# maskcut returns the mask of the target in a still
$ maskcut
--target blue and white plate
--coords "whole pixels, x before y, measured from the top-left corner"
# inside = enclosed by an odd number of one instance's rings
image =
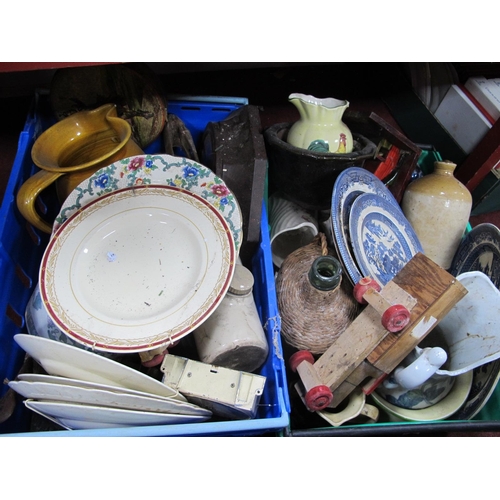
[[[500,229],[493,224],[489,223],[482,223],[472,229],[462,240],[453,259],[449,272],[454,276],[467,272],[474,271],[480,271],[487,275],[496,287],[500,289]]]
[[[356,262],[353,254],[349,229],[349,222],[351,207],[356,198],[362,194],[367,193],[372,193],[377,195],[397,207],[399,206],[395,198],[386,186],[374,175],[366,169],[358,167],[350,167],[340,173],[335,182],[332,195],[331,216],[332,231],[334,236],[333,240],[339,257],[344,265],[345,270],[352,283],[355,284],[363,277]]]
[[[419,252],[423,253],[422,247],[412,227],[399,207],[376,194],[366,193],[357,197],[352,204],[349,221],[349,229],[354,255],[360,270],[363,276],[371,276],[383,287]]]

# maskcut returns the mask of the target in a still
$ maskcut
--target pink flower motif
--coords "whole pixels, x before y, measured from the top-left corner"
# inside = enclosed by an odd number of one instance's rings
[[[211,188],[212,192],[218,196],[223,197],[229,194],[229,191],[227,187],[223,185],[217,185],[215,184],[211,186]]]
[[[129,171],[134,171],[142,167],[145,163],[145,161],[144,157],[133,157],[130,161],[127,167]]]
[[[135,181],[135,185],[142,185],[143,183],[143,179],[141,178],[137,178]]]

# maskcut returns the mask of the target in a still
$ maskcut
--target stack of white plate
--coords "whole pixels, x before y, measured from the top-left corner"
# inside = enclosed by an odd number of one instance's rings
[[[69,430],[150,425],[161,425],[202,422],[211,418],[211,411],[188,402],[182,394],[163,383],[149,376],[115,361],[82,349],[41,337],[18,333],[14,338],[19,345],[40,364],[47,374],[22,373],[13,381],[9,382],[9,386],[25,398],[24,404],[30,409]]]

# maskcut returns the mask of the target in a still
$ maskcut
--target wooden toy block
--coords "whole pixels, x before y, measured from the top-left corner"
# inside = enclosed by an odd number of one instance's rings
[[[375,284],[371,278],[360,280],[360,286],[356,286],[354,292],[357,300],[367,305],[350,325],[316,361],[308,351],[299,351],[290,359],[292,370],[297,371],[304,387],[306,406],[313,412],[329,407],[335,408],[359,385],[366,394],[373,391],[382,380],[399,365],[404,358],[412,351],[467,292],[460,282],[422,253],[417,253],[395,277],[382,288]]]

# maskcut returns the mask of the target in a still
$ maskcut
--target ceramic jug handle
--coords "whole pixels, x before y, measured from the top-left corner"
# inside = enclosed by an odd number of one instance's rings
[[[405,368],[396,368],[394,374],[394,378],[400,386],[408,390],[414,389],[422,384],[435,374],[435,372],[447,361],[447,354],[445,350],[439,347],[437,347],[424,349],[418,358]]]
[[[52,231],[52,225],[48,223],[40,216],[35,207],[35,203],[38,196],[43,190],[54,182],[54,181],[65,173],[57,173],[41,170],[25,181],[18,192],[16,200],[18,208],[25,219],[35,227],[44,232],[50,234]]]

